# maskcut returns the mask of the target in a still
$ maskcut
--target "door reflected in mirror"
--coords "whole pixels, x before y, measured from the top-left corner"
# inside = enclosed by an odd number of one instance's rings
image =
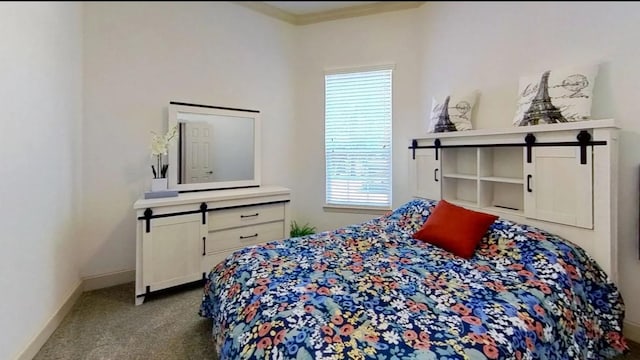
[[[215,189],[252,186],[259,186],[259,113],[255,111],[223,108],[200,105],[186,105],[182,103],[171,103],[169,111],[169,127],[178,126],[178,140],[170,150],[169,157],[170,166],[169,187],[181,190],[192,190]]]
[[[178,113],[179,134],[178,141],[179,152],[178,165],[180,169],[179,184],[199,183],[217,181],[233,181],[253,179],[254,163],[254,155],[253,136],[254,126],[252,118],[247,118],[187,113]]]

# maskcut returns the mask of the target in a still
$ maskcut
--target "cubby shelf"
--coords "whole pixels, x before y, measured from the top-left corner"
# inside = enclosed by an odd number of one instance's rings
[[[479,209],[485,210],[502,213],[511,214],[520,216],[524,216],[524,211],[522,210],[508,208],[504,207],[494,206],[487,206],[489,207],[484,207]]]
[[[524,180],[521,178],[498,177],[480,177],[480,180],[483,181],[499,182],[504,183],[519,184],[523,184]]]
[[[478,204],[475,202],[468,201],[456,199],[446,199],[449,203],[454,204],[460,206],[474,208],[478,208]]]
[[[462,179],[475,180],[477,179],[477,175],[464,174],[452,173],[446,173],[448,174],[443,174],[443,178],[449,178]]]

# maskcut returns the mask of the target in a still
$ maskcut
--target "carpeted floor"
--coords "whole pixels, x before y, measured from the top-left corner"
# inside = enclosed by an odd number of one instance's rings
[[[214,348],[211,339],[211,321],[200,317],[197,313],[202,295],[202,283],[197,283],[173,289],[147,298],[142,306],[134,306],[134,282],[113,287],[83,293],[73,308],[33,360],[43,360],[61,359],[70,360],[134,360],[201,360],[216,359]],[[631,353],[615,360],[640,360],[640,345],[631,343]]]
[[[203,293],[201,282],[148,297],[144,304],[139,306],[134,306],[134,282],[113,287],[83,293],[71,311],[34,358],[38,360],[64,359],[69,360],[105,360],[110,359],[127,360],[131,359],[150,360],[197,360],[216,359],[214,348],[211,339],[211,320],[200,317],[197,313]]]

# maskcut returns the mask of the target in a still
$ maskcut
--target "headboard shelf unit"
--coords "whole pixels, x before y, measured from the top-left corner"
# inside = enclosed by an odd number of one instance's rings
[[[585,248],[615,281],[617,274],[617,127],[614,120],[609,119],[498,129],[486,129],[430,134],[411,141],[411,182],[414,196],[437,200],[444,199],[455,204],[504,217],[515,221],[532,225],[563,237]]]

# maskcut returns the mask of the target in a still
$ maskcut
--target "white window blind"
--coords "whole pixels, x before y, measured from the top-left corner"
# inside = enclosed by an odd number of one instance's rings
[[[378,69],[377,70],[329,74],[325,75],[325,149],[326,171],[326,204],[330,206],[390,208],[391,204],[392,79],[392,69]]]

